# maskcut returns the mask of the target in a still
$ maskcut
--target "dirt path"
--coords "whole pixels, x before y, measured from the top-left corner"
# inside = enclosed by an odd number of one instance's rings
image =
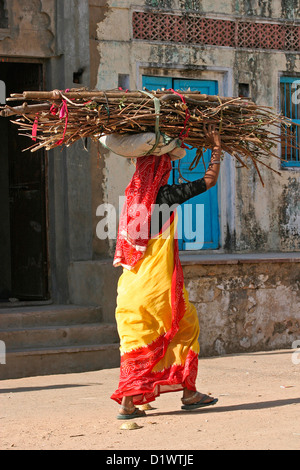
[[[118,384],[118,369],[103,370],[96,372],[20,379],[0,382],[0,450],[74,449],[101,450],[224,450],[269,449],[300,450],[300,364],[292,363],[292,351],[286,350],[206,359],[201,359],[199,363],[198,389],[204,393],[210,393],[219,398],[219,403],[214,407],[188,413],[180,410],[180,393],[163,394],[153,405],[154,409],[146,413],[148,417],[135,420],[141,428],[133,431],[119,429],[122,423],[116,420],[118,407],[109,397]]]

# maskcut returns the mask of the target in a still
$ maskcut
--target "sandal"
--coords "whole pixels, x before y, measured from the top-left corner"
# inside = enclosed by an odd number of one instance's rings
[[[215,405],[218,401],[218,399],[211,399],[211,401],[207,402],[206,400],[210,398],[212,398],[208,395],[203,395],[201,399],[197,402],[191,404],[198,394],[200,396],[202,395],[198,392],[197,392],[191,397],[186,399],[182,398],[181,402],[182,400],[183,405],[180,409],[187,410],[193,410],[199,408]]]
[[[145,411],[139,409],[135,407],[129,408],[122,405],[121,404],[121,408],[127,413],[125,414],[119,414],[117,417],[117,419],[122,420],[127,420],[136,418],[145,417],[146,415]]]

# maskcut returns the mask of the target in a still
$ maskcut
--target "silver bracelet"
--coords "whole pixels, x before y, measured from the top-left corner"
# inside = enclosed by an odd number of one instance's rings
[[[212,161],[211,160],[210,165],[215,164],[221,164],[221,161]]]

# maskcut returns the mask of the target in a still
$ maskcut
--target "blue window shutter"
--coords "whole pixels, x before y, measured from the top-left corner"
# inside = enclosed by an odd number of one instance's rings
[[[144,87],[151,91],[151,90],[155,90],[163,88],[169,89],[172,88],[173,81],[172,78],[168,77],[163,77],[147,76],[143,76],[143,80],[142,85],[143,83],[143,89]]]
[[[181,236],[178,241],[180,250],[200,250],[217,249],[219,245],[220,232],[219,225],[218,194],[218,187],[217,185],[208,191],[188,201],[182,205],[178,212],[179,216],[179,232]],[[192,91],[200,91],[204,94],[214,95],[218,94],[218,82],[214,81],[200,80],[188,80],[174,79],[167,77],[157,77],[143,76],[143,86],[150,90],[154,90],[162,88],[180,90],[185,92],[188,88]],[[210,162],[211,152],[207,150],[204,154],[205,167],[202,161],[193,172],[188,169],[196,154],[196,149],[188,149],[186,157],[181,161],[180,170],[183,177],[191,182],[204,176],[205,170]],[[170,177],[169,184],[179,184],[179,177],[178,162],[174,162],[172,173]]]
[[[188,201],[182,205],[183,231],[183,235],[180,248],[183,250],[201,250],[215,249],[219,248],[219,240],[220,236],[219,223],[218,198],[218,187],[217,185],[208,191]],[[211,155],[211,151],[205,151],[204,157],[205,166],[202,160],[194,171],[190,171],[189,168],[196,154],[196,149],[187,150],[187,155],[182,161],[180,165],[180,170],[183,177],[189,181],[193,181],[203,177],[210,161]],[[199,91],[204,94],[213,95],[218,94],[218,82],[214,81],[198,80],[186,80],[174,79],[174,89],[185,91],[189,89],[192,91]],[[188,238],[189,233],[187,229],[189,225],[192,227],[191,232],[198,234],[192,239]],[[179,182],[178,162],[176,162],[175,177],[175,183]],[[204,214],[201,213],[204,208]],[[185,208],[188,204],[188,209]]]

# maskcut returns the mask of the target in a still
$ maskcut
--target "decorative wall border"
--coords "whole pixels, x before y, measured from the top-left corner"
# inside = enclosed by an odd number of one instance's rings
[[[133,39],[138,40],[201,45],[210,45],[230,47],[235,48],[258,49],[294,52],[300,52],[300,25],[288,23],[258,22],[236,19],[218,19],[197,15],[188,16],[184,15],[145,11],[133,11],[132,21],[133,31]]]

